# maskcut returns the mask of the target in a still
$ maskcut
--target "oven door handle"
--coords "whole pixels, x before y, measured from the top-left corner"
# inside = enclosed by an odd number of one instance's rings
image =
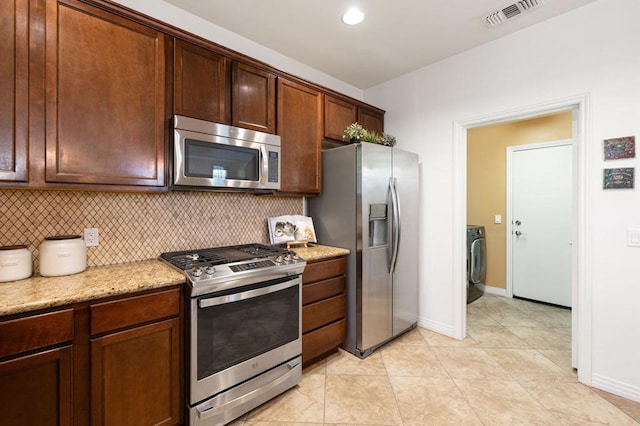
[[[222,296],[203,299],[200,299],[198,304],[199,308],[206,308],[223,304],[235,302],[261,296],[299,285],[299,278],[296,279],[270,286],[233,294]]]

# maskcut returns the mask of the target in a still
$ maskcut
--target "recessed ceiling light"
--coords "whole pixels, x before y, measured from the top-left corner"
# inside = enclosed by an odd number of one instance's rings
[[[347,12],[343,14],[342,19],[343,22],[348,25],[356,25],[360,23],[364,20],[364,13],[356,8],[350,8]]]

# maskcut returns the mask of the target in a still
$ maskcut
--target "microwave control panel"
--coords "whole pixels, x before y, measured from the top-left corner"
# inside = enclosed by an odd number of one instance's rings
[[[279,181],[278,170],[279,169],[278,164],[279,163],[278,152],[272,151],[268,151],[268,181],[277,183]]]

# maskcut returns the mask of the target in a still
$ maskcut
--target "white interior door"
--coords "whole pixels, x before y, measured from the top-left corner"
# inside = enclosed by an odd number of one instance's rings
[[[513,295],[529,299],[570,307],[572,300],[572,251],[573,147],[570,141],[556,143],[520,146],[509,148],[510,169],[511,231],[511,278]]]

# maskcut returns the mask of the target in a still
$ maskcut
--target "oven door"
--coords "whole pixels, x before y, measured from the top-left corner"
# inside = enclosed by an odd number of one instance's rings
[[[190,300],[191,327],[190,332],[190,403],[194,404],[254,377],[300,355],[302,350],[301,335],[301,275],[280,278],[201,296]]]

